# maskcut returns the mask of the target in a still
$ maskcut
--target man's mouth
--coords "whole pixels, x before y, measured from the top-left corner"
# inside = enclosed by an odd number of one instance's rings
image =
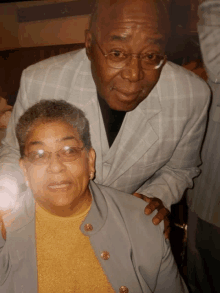
[[[114,90],[118,92],[124,96],[128,97],[132,97],[137,96],[140,94],[141,90],[135,91],[129,91],[125,89],[121,89],[114,87],[112,87],[112,90]]]

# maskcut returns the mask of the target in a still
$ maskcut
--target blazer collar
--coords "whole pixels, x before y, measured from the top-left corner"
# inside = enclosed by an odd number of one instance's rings
[[[96,233],[102,228],[106,221],[108,212],[107,204],[105,198],[100,189],[99,186],[92,181],[91,180],[89,185],[92,196],[92,202],[90,210],[88,214],[82,224],[80,228],[82,233],[85,235],[90,236],[94,235]],[[88,231],[87,232],[86,225],[88,224],[92,225],[92,230]]]

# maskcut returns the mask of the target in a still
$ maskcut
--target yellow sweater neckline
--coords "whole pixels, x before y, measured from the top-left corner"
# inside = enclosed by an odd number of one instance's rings
[[[38,214],[42,216],[47,218],[48,219],[61,222],[62,221],[71,221],[75,220],[76,221],[82,218],[86,218],[85,217],[88,213],[90,209],[91,205],[91,204],[88,206],[86,210],[81,213],[74,214],[70,216],[66,217],[63,217],[55,215],[51,213],[42,207],[37,203],[36,202],[35,207],[36,214]]]

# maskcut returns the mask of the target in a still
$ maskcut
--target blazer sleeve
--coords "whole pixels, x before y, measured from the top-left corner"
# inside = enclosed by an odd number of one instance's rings
[[[200,42],[201,49],[205,66],[207,71],[208,75],[212,82],[216,83],[220,83],[220,36],[220,0],[209,0],[204,2],[199,6],[198,15],[199,13],[198,31]]]
[[[4,187],[5,191],[8,189],[12,192],[18,193],[19,189],[23,192],[24,184],[25,180],[24,179],[23,173],[19,166],[19,162],[20,154],[18,142],[16,137],[15,128],[19,118],[25,111],[29,106],[29,102],[28,104],[27,97],[25,87],[25,73],[23,73],[21,80],[21,84],[15,105],[13,109],[12,113],[7,129],[6,136],[2,142],[2,146],[0,152],[0,187]],[[13,190],[10,189],[14,186]]]
[[[182,134],[168,162],[153,174],[153,176],[144,183],[136,192],[141,193],[150,197],[155,197],[160,198],[166,207],[170,209],[171,205],[178,202],[181,198],[186,188],[191,188],[193,185],[193,178],[199,175],[200,171],[198,167],[201,163],[200,158],[200,150],[205,130],[207,119],[207,114],[209,103],[210,91],[207,85],[199,79],[197,83],[192,82],[190,92],[192,97],[190,101],[191,105],[189,111],[191,111],[185,119],[186,121],[182,130]],[[173,123],[178,123],[173,118]]]
[[[2,226],[0,222],[0,254],[4,246],[5,242],[5,241],[2,236],[1,230]]]
[[[146,216],[143,212],[144,203],[141,199],[133,198],[137,201],[131,199],[132,205],[124,204],[125,208],[128,207],[127,210],[123,209],[122,215],[128,231],[130,241],[132,245],[132,255],[134,267],[136,268],[137,275],[142,286],[143,292],[148,292],[146,288],[150,288],[151,292],[158,293],[183,293],[188,292],[187,288],[179,272],[171,250],[170,241],[164,237],[163,231],[164,229],[164,225],[162,221],[158,226],[153,225],[152,220],[153,216],[157,213],[154,211],[146,220]],[[130,208],[138,205],[139,209],[132,209]]]
[[[8,272],[10,269],[10,265],[9,256],[7,248],[7,243],[3,238],[1,232],[0,235],[0,288],[5,281],[7,277],[8,273]]]
[[[187,293],[188,291],[187,287],[186,287],[185,283],[180,275],[173,257],[168,238],[164,243],[164,254],[160,268],[160,269],[157,280],[157,284],[154,293]]]

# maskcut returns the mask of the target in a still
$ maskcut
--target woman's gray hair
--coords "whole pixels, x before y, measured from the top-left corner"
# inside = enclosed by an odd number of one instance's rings
[[[16,134],[19,144],[21,157],[24,157],[25,145],[28,135],[33,127],[39,122],[46,123],[48,122],[61,121],[71,125],[72,127],[76,129],[87,151],[91,148],[91,143],[89,127],[89,123],[83,111],[72,105],[63,100],[41,100],[41,101],[29,108],[20,118],[16,126]]]

